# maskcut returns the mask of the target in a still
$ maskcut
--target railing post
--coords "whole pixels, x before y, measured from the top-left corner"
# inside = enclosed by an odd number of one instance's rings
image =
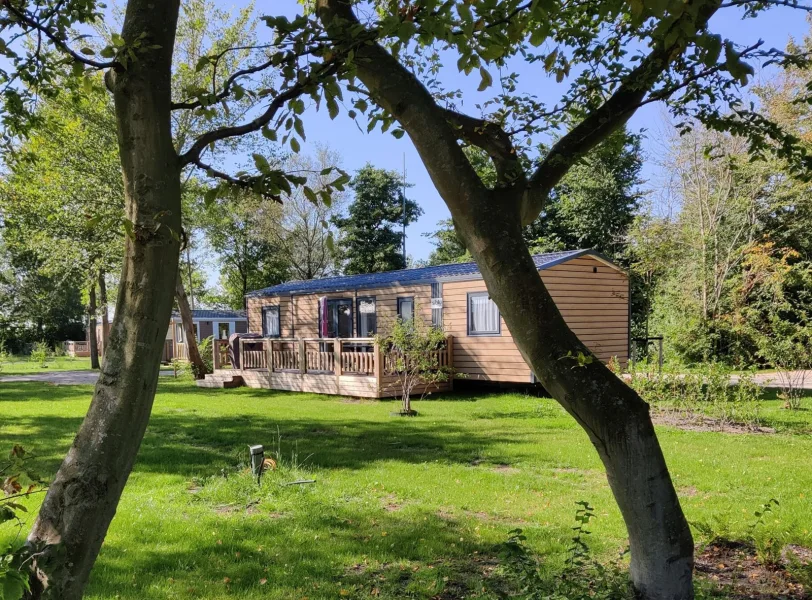
[[[238,341],[238,351],[240,366],[240,370],[245,370],[244,340],[241,337]]]
[[[342,364],[342,344],[340,338],[335,338],[334,345],[334,370],[336,377],[341,376],[343,371]]]
[[[307,373],[306,348],[306,344],[303,338],[298,339],[299,355],[299,372],[303,374]]]
[[[220,340],[216,339],[213,342],[212,352],[213,352],[212,356],[213,362],[213,368],[215,371],[221,368],[220,344]]]
[[[454,348],[453,339],[453,335],[448,335],[446,338],[446,350],[447,366],[450,370],[449,381],[449,389],[453,390],[454,378],[455,378],[454,371],[454,359],[453,352]]]
[[[265,339],[264,342],[264,346],[266,349],[266,356],[267,366],[269,373],[274,372],[274,339]]]
[[[382,389],[383,365],[383,357],[378,339],[375,339],[373,349],[373,373],[376,380],[376,386],[377,396],[380,397]]]

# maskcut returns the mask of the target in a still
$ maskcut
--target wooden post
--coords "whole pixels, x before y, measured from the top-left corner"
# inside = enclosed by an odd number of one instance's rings
[[[265,339],[264,343],[267,350],[267,359],[266,357],[268,371],[270,373],[274,372],[274,366],[273,361],[274,353],[274,339],[266,340]]]
[[[383,358],[379,342],[376,338],[373,348],[373,371],[376,382],[376,394],[379,399],[381,397],[383,372]]]
[[[342,344],[340,338],[335,338],[334,345],[334,371],[337,377],[342,376]]]
[[[446,340],[447,366],[451,369],[451,373],[449,377],[449,389],[453,390],[454,379],[455,377],[453,369],[454,369],[454,361],[453,352],[454,348],[452,335],[447,335]]]
[[[302,375],[307,373],[306,355],[306,344],[303,338],[298,339],[299,353],[299,371]]]
[[[213,364],[213,370],[216,371],[221,368],[220,345],[220,339],[213,339],[212,349],[213,355],[212,354]]]
[[[238,345],[238,351],[240,366],[241,371],[245,369],[244,345],[244,340],[240,337]]]

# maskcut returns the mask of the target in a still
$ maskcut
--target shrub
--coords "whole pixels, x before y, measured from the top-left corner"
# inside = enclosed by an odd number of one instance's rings
[[[51,354],[51,348],[44,342],[35,342],[30,354],[30,361],[38,363],[41,368],[45,368],[47,365],[47,361]]]
[[[376,337],[376,342],[380,345],[381,351],[386,357],[385,366],[386,373],[397,376],[397,386],[400,392],[402,404],[402,414],[407,415],[415,414],[411,407],[411,399],[412,393],[418,385],[422,385],[420,397],[422,399],[433,385],[448,381],[453,375],[453,370],[450,366],[441,364],[440,353],[446,342],[446,336],[441,329],[427,325],[423,319],[418,317],[408,320],[396,319],[388,335]]]
[[[207,368],[207,372],[212,373],[214,372],[213,364],[213,336],[209,336],[201,341],[198,345],[198,349],[202,360]]]

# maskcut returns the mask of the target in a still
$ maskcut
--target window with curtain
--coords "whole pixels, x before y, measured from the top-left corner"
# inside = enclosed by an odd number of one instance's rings
[[[280,337],[281,333],[279,306],[269,306],[263,308],[263,335],[266,337]]]
[[[397,312],[400,319],[404,321],[411,321],[414,317],[414,297],[403,297],[397,299]]]
[[[499,309],[496,305],[490,298],[487,292],[468,293],[468,336],[501,335],[501,322]]]
[[[357,306],[357,330],[358,337],[373,337],[376,333],[376,302],[374,297],[359,297],[356,302]]]

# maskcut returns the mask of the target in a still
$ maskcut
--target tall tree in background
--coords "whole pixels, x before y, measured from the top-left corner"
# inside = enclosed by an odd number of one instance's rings
[[[115,134],[112,103],[99,78],[81,87],[71,87],[71,80],[64,81],[69,92],[41,104],[37,113],[38,123],[24,144],[6,158],[6,174],[0,185],[0,212],[5,215],[3,235],[9,248],[18,252],[28,252],[38,257],[40,271],[47,276],[81,281],[87,298],[87,328],[92,368],[99,369],[99,348],[97,344],[97,285],[120,264],[123,214],[123,188]]]
[[[465,247],[453,224],[453,220],[447,219],[437,223],[440,228],[432,232],[423,234],[423,236],[429,239],[434,247],[428,258],[427,265],[436,265],[472,261],[472,257]]]
[[[374,168],[370,163],[357,172],[350,184],[355,194],[346,217],[334,216],[332,222],[339,228],[341,244],[340,255],[345,273],[352,274],[381,272],[406,268],[406,261],[403,251],[403,229],[419,217],[423,210],[412,200],[403,198],[403,178],[397,172]]]
[[[332,243],[335,232],[333,218],[339,216],[345,208],[346,192],[336,190],[331,196],[329,203],[316,201],[304,193],[303,188],[294,188],[290,194],[282,194],[283,205],[265,200],[256,200],[255,220],[257,235],[274,247],[279,258],[285,262],[292,278],[306,280],[327,276],[337,271],[337,257]],[[293,154],[285,159],[284,164],[287,169],[306,178],[310,188],[316,195],[328,186],[335,169],[341,166],[341,153],[319,145],[312,155]]]
[[[627,262],[625,251],[627,234],[639,204],[640,171],[643,166],[639,135],[629,133],[624,127],[614,132],[571,168],[553,189],[542,213],[525,231],[525,239],[532,252],[545,252],[586,248],[592,248],[623,264]]]
[[[262,236],[257,225],[257,216],[263,208],[267,208],[267,202],[245,192],[238,192],[212,203],[208,206],[202,220],[202,229],[211,248],[217,252],[220,265],[220,286],[223,293],[217,296],[208,295],[208,299],[214,303],[236,309],[245,309],[245,296],[248,292],[270,286],[286,280],[289,274],[289,264],[280,249]],[[278,215],[278,205],[273,203],[273,208]]]

